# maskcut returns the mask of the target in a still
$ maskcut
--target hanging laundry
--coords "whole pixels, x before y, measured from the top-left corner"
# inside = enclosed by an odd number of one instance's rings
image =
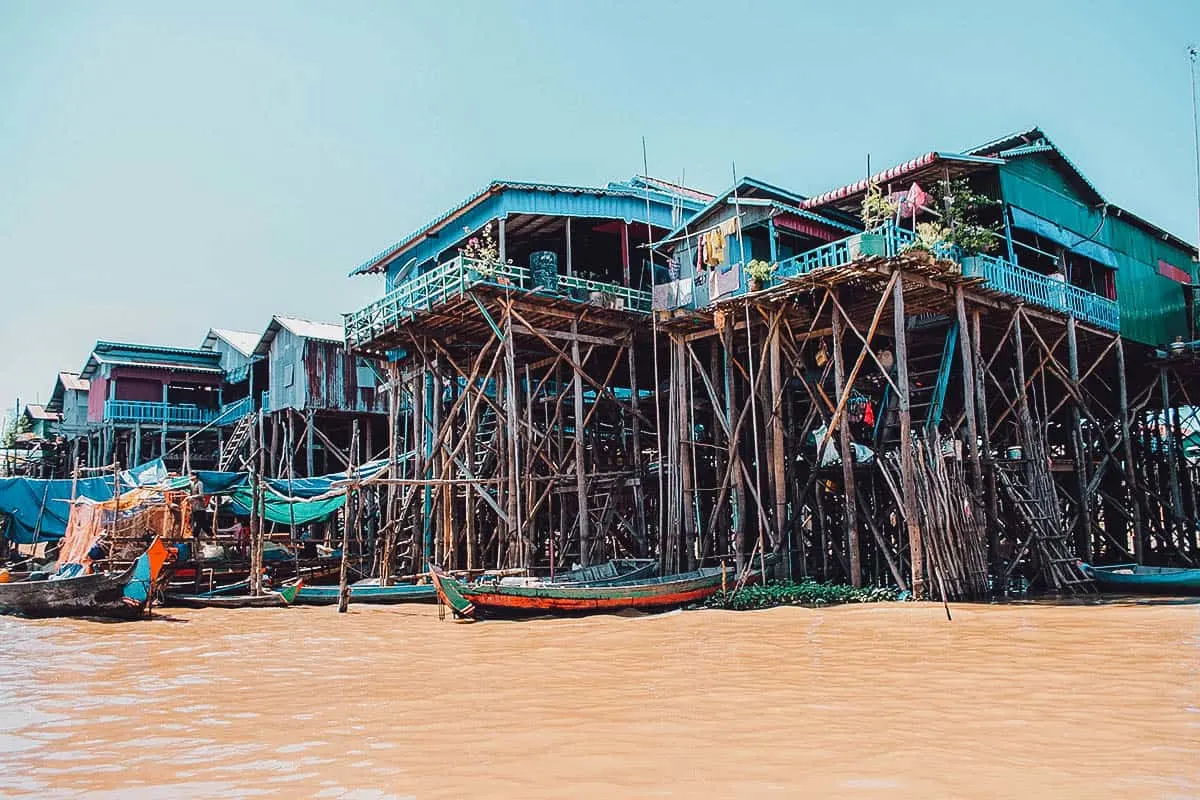
[[[734,217],[724,221],[718,227],[719,232],[726,238],[736,236],[739,222],[739,217]]]
[[[875,416],[871,402],[869,400],[865,406],[862,417],[862,421],[865,425],[872,426],[875,424]]]
[[[704,263],[708,266],[713,267],[720,265],[725,261],[726,249],[726,236],[718,229],[714,229],[704,235],[705,253]]]

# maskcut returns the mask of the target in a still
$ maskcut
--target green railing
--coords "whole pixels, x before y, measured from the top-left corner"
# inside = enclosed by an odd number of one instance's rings
[[[652,293],[611,283],[558,274],[555,289],[535,283],[529,268],[510,264],[489,263],[459,256],[405,281],[379,300],[356,312],[345,315],[345,330],[348,347],[363,346],[422,312],[426,312],[464,294],[470,289],[481,285],[564,298],[577,302],[647,314],[651,311]]]

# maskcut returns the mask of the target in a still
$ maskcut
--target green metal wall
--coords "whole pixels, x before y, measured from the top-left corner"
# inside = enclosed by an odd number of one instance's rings
[[[1053,221],[1084,237],[1090,237],[1116,251],[1119,265],[1116,281],[1117,295],[1121,316],[1121,332],[1124,337],[1146,344],[1160,345],[1174,340],[1177,335],[1189,338],[1184,293],[1181,284],[1160,274],[1158,264],[1161,259],[1196,278],[1191,254],[1110,213],[1105,219],[1099,209],[1088,206],[1071,178],[1043,153],[1013,159],[1000,169],[1001,189],[1006,202]],[[1099,234],[1093,235],[1103,222]]]

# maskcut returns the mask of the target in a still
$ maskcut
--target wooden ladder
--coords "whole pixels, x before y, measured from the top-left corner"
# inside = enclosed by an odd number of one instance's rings
[[[1053,503],[1032,496],[1022,476],[1023,462],[997,461],[995,465],[999,484],[1023,523],[1027,526],[1030,535],[1023,543],[1014,561],[1018,561],[1031,546],[1036,549],[1041,571],[1047,583],[1057,591],[1079,594],[1096,592],[1095,582],[1081,569],[1078,559],[1070,555],[1063,522],[1056,508],[1046,508]]]
[[[254,414],[250,413],[239,419],[230,435],[229,439],[225,442],[220,454],[219,471],[227,471],[233,466],[243,447],[249,439],[253,428]]]

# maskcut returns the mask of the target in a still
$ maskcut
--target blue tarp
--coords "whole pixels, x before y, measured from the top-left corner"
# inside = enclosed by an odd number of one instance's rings
[[[201,490],[203,494],[211,495],[228,493],[248,483],[248,474],[244,472],[196,471],[192,474],[201,484]]]
[[[6,515],[11,522],[5,532],[6,538],[18,544],[28,544],[40,541],[56,541],[64,535],[69,515],[73,481],[69,479],[46,480],[26,478],[2,478],[0,482],[0,515]],[[112,482],[109,478],[79,479],[76,485],[76,496],[101,501],[113,499]]]
[[[2,478],[0,482],[0,516],[8,516],[12,521],[5,532],[5,537],[18,544],[57,540],[64,535],[70,511],[69,502],[72,495],[72,479],[43,480],[26,478]],[[326,516],[344,502],[344,498],[329,498],[310,508],[302,508],[304,500],[325,494],[333,490],[333,483],[347,479],[347,473],[343,471],[323,476],[292,480],[271,479],[265,482],[275,495],[268,504],[268,511],[275,504],[286,506],[289,496],[296,501],[296,508],[285,512],[288,518],[306,519],[314,513]],[[204,494],[248,494],[245,489],[249,482],[247,472],[198,471],[192,474],[200,481]],[[112,478],[90,478],[77,481],[76,496],[100,502],[113,499]],[[160,458],[121,473],[123,483],[128,478],[126,488],[150,482],[152,476],[166,475]],[[369,478],[388,466],[385,459],[363,464],[357,471],[360,479]],[[235,504],[235,513],[248,514],[248,508]]]

